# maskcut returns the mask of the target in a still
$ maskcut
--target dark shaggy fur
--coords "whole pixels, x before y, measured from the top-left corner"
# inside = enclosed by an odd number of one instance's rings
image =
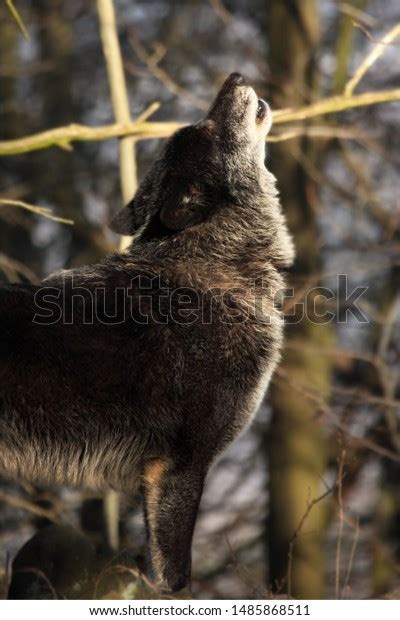
[[[282,318],[274,298],[283,285],[280,269],[292,263],[293,249],[278,202],[274,179],[264,166],[264,142],[270,126],[270,111],[236,73],[227,79],[205,119],[174,134],[142,184],[134,200],[115,219],[112,226],[118,232],[136,237],[127,252],[109,256],[99,264],[54,274],[39,286],[3,284],[0,288],[0,470],[16,477],[101,488],[111,487],[131,493],[139,482],[143,491],[153,573],[160,586],[173,591],[189,583],[191,538],[205,477],[214,458],[250,423],[278,360],[282,337]]]

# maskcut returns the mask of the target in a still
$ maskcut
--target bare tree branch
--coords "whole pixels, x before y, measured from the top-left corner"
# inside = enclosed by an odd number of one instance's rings
[[[352,78],[348,82],[345,87],[344,92],[344,96],[351,96],[353,93],[356,87],[367,72],[377,60],[385,51],[390,44],[400,35],[400,24],[398,24],[388,32],[381,41],[377,43],[370,53],[366,57],[354,74]]]
[[[6,198],[0,198],[0,206],[11,206],[24,209],[46,218],[57,222],[70,225],[74,224],[73,220],[68,219],[52,215],[51,209],[43,207],[39,207],[25,202],[23,201]]]
[[[56,523],[59,522],[59,516],[53,510],[49,510],[39,506],[36,504],[22,497],[17,496],[8,494],[0,490],[0,502],[4,503],[15,508],[24,510],[33,514],[36,516],[44,518]]]
[[[55,146],[67,149],[74,142],[100,141],[113,138],[121,138],[125,136],[132,136],[138,141],[143,140],[168,137],[185,124],[177,122],[149,122],[137,121],[112,124],[96,127],[74,124],[47,130],[39,133],[12,140],[0,141],[0,156],[16,155]],[[350,109],[400,100],[400,89],[394,89],[383,91],[362,93],[358,95],[346,96],[342,95],[326,98],[310,105],[295,109],[286,109],[273,112],[274,125],[278,125],[339,112]]]

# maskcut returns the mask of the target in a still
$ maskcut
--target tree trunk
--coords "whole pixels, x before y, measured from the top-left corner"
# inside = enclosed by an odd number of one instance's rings
[[[325,505],[323,501],[315,503],[307,515],[308,506],[325,491],[321,480],[326,468],[326,450],[324,432],[318,418],[315,402],[306,397],[307,390],[315,391],[324,398],[328,397],[330,385],[330,362],[327,356],[319,356],[314,352],[330,346],[332,330],[326,325],[316,324],[306,316],[286,329],[287,344],[281,367],[282,373],[273,383],[271,394],[273,414],[270,430],[266,442],[269,465],[269,516],[266,534],[269,562],[269,580],[271,589],[299,598],[320,598],[324,596],[324,573],[325,563],[324,534],[326,523]],[[310,100],[315,89],[315,72],[314,53],[319,39],[319,21],[316,0],[283,0],[267,4],[267,32],[269,47],[269,62],[272,78],[271,95],[275,107],[294,107]],[[315,162],[317,154],[313,145],[302,138],[273,145],[267,163],[277,177],[283,208],[296,243],[297,257],[292,274],[294,284],[304,285],[310,276],[320,268],[319,243],[315,209],[317,197],[314,182],[308,177],[298,159],[298,153]]]
[[[372,596],[376,597],[387,592],[396,585],[400,555],[400,495],[399,491],[400,469],[400,463],[383,458],[381,465],[381,480],[380,489],[374,514],[374,523],[373,538],[371,542],[373,563],[372,572]],[[400,266],[392,266],[385,285],[380,292],[379,312],[384,318],[383,324],[374,330],[373,335],[376,354],[386,366],[381,368],[379,380],[381,392],[388,401],[394,401],[399,397],[400,384],[398,376],[398,369],[393,362],[396,358],[396,344],[399,340],[400,328],[396,322],[398,316],[400,301]],[[383,411],[383,420],[379,420],[379,425],[386,427],[388,443],[395,452],[400,453],[400,424],[397,406],[386,405]],[[395,237],[400,240],[400,231]]]

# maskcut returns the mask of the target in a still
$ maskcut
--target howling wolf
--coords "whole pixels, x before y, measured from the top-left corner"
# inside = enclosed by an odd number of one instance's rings
[[[237,72],[227,78],[205,118],[176,132],[168,141],[133,199],[114,219],[110,227],[120,234],[134,236],[128,251],[109,256],[98,264],[53,274],[39,286],[12,284],[0,286],[0,471],[18,478],[98,488],[114,488],[129,494],[141,487],[144,500],[151,574],[162,589],[174,592],[190,583],[191,541],[198,507],[207,471],[217,456],[252,420],[279,358],[282,341],[282,316],[278,297],[284,286],[282,268],[292,265],[294,250],[279,203],[274,178],[265,166],[265,138],[271,126],[271,110]]]

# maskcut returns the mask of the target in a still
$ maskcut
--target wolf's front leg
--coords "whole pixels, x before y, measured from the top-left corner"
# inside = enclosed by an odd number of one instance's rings
[[[191,543],[195,522],[204,482],[205,472],[203,467],[185,464],[178,464],[166,459],[154,459],[147,462],[144,472],[144,489],[145,513],[152,567],[156,583],[165,590],[174,592],[190,584],[191,564]]]

